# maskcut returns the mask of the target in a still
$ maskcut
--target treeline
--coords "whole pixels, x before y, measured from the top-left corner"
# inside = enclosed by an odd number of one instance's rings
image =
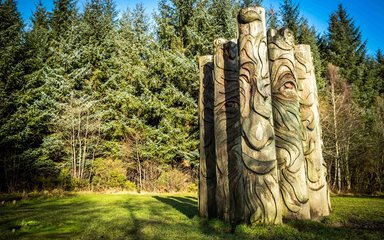
[[[29,27],[25,26],[13,0],[0,0],[0,192],[51,189],[55,188],[100,190],[110,188],[152,191],[195,190],[199,163],[197,106],[198,88],[198,56],[212,53],[212,41],[218,37],[234,38],[236,34],[236,15],[240,7],[262,4],[262,1],[207,0],[160,0],[157,13],[153,16],[154,26],[150,25],[152,19],[146,15],[142,4],[124,12],[119,19],[113,0],[89,0],[80,12],[74,0],[55,0],[52,12],[48,12],[41,2],[37,4]],[[384,162],[384,57],[380,50],[375,56],[369,56],[359,29],[342,5],[330,16],[328,32],[320,36],[301,15],[298,6],[289,0],[283,0],[278,10],[267,9],[268,26],[276,28],[286,26],[295,31],[297,43],[311,44],[316,70],[319,92],[324,145],[324,155],[327,162],[329,183],[333,190],[363,192],[383,191]]]

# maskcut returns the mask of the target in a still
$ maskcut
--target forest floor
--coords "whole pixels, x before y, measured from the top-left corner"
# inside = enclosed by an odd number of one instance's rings
[[[384,198],[372,197],[336,196],[331,197],[333,211],[330,217],[321,222],[307,221],[286,221],[283,225],[277,226],[257,225],[252,227],[240,225],[233,231],[230,226],[218,220],[206,220],[198,218],[197,201],[196,195],[190,194],[122,194],[70,193],[61,196],[37,196],[27,199],[2,202],[2,198],[6,200],[6,195],[0,197],[0,239],[349,239],[384,239]]]

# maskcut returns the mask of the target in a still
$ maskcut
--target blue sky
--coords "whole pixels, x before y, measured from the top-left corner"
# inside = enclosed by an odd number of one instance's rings
[[[338,4],[342,3],[351,17],[355,20],[355,25],[360,27],[363,35],[363,39],[368,39],[367,46],[370,54],[374,54],[380,47],[384,51],[384,0],[309,0],[292,0],[296,3],[300,3],[300,10],[302,15],[307,18],[310,24],[315,26],[319,33],[323,33],[327,30],[329,17],[331,13],[337,9]],[[137,3],[142,2],[148,14],[150,15],[158,8],[157,0],[115,0],[117,8],[120,12],[128,8],[133,8]],[[28,21],[33,11],[38,0],[17,0],[18,8],[22,15],[25,21]],[[277,11],[282,0],[263,0],[263,6],[267,8],[273,6]],[[53,5],[53,0],[42,0],[43,4],[47,7],[48,10],[51,10]],[[78,0],[79,7],[81,7],[85,4],[86,0]]]

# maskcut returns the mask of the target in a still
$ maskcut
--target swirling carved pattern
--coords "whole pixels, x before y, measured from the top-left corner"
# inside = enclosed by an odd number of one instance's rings
[[[292,32],[286,29],[268,31],[268,45],[265,36],[265,16],[264,9],[256,7],[242,9],[238,14],[239,32],[238,46],[235,40],[228,41],[221,38],[214,41],[214,56],[205,56],[200,58],[200,86],[199,115],[200,135],[199,208],[200,216],[209,218],[216,217],[232,224],[261,222],[266,223],[280,223],[282,217],[318,220],[329,214],[330,206],[329,196],[326,180],[326,167],[321,151],[321,132],[319,120],[316,83],[309,46],[295,46]]]
[[[241,159],[241,136],[240,113],[239,101],[238,62],[238,50],[236,40],[228,41],[221,38],[215,40],[214,45],[214,123],[216,154],[216,170],[217,184],[216,191],[217,211],[218,217],[228,222],[234,223],[239,222],[242,215],[241,211],[237,211],[242,204],[237,197],[242,195],[242,190],[241,185],[239,188],[241,173],[240,165]]]
[[[216,201],[215,197],[216,187],[216,159],[214,133],[214,105],[213,62],[213,57],[211,56],[202,56],[199,58],[200,80],[199,111],[200,146],[199,184],[199,211],[200,217],[211,218],[216,217]]]
[[[299,90],[300,111],[301,119],[304,128],[303,131],[303,139],[304,153],[306,164],[306,170],[310,210],[312,219],[319,219],[324,216],[328,216],[330,207],[329,196],[326,178],[326,166],[322,155],[321,140],[320,118],[319,117],[316,82],[310,47],[309,45],[295,45],[295,56],[296,64],[295,69],[297,74]]]
[[[239,73],[242,138],[243,180],[244,185],[244,217],[246,222],[281,223],[279,195],[279,187],[277,179],[277,167],[272,112],[271,93],[268,63],[266,31],[265,26],[265,13],[263,8],[257,7],[250,7],[241,10],[238,15],[239,29],[239,55],[240,69]]]
[[[279,182],[283,205],[283,215],[289,218],[293,218],[310,219],[308,200],[308,193],[306,181],[305,164],[302,141],[302,128],[300,116],[297,83],[295,71],[294,48],[294,44],[293,33],[289,30],[284,28],[277,31],[272,29],[268,33],[268,45],[270,66],[270,70],[272,85],[272,101],[275,133],[276,137],[276,150],[277,160],[279,167]]]

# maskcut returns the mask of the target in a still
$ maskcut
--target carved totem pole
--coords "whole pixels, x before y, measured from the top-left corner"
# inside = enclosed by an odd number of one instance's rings
[[[239,167],[241,160],[241,133],[239,103],[239,73],[237,44],[235,40],[228,41],[222,38],[220,38],[214,41],[214,68],[213,72],[214,80],[214,123],[216,154],[216,174],[217,178],[216,193],[217,217],[229,222],[233,223],[237,222],[236,210],[238,205],[236,196],[241,195],[236,193],[240,190],[237,186],[241,174]]]
[[[302,128],[300,114],[300,109],[297,86],[297,81],[295,72],[294,45],[293,33],[288,29],[283,28],[278,31],[274,29],[269,30],[268,34],[270,69],[272,88],[272,103],[275,128],[276,146],[276,152],[279,169],[279,183],[283,206],[283,215],[293,218],[309,219],[308,194],[305,171],[303,147],[302,142]]]
[[[306,164],[306,175],[307,179],[310,214],[312,219],[320,219],[321,217],[329,215],[330,204],[326,178],[326,169],[325,162],[322,155],[322,145],[319,113],[318,108],[317,91],[316,80],[310,46],[308,45],[295,45],[295,56],[296,64],[295,69],[297,74],[300,106],[301,120],[304,128],[303,131],[303,147]]]
[[[199,213],[201,217],[211,218],[216,216],[216,202],[215,198],[216,190],[216,157],[215,148],[214,125],[214,116],[213,112],[214,106],[213,77],[212,73],[213,69],[213,63],[212,56],[202,56],[199,58],[200,74],[200,85],[199,108],[200,149],[199,189]]]
[[[271,91],[265,22],[265,13],[263,8],[245,8],[240,11],[238,16],[239,30],[239,50],[240,74],[239,78],[240,86],[241,119],[242,133],[242,160],[244,164],[243,177],[245,186],[244,193],[245,205],[244,216],[246,221],[255,222],[280,223],[281,217],[279,200],[279,188],[277,172],[277,168],[271,99]]]
[[[249,7],[238,11],[238,39],[229,41],[219,38],[214,41],[214,56],[200,56],[200,88],[199,111],[200,143],[199,200],[199,212],[201,217],[210,218],[219,218],[232,224],[245,223],[262,223],[275,224],[282,223],[282,218],[317,219],[329,215],[330,206],[326,175],[326,169],[321,150],[321,132],[318,110],[316,82],[309,45],[294,45],[293,33],[289,29],[271,30],[266,33],[264,8],[258,7]]]

